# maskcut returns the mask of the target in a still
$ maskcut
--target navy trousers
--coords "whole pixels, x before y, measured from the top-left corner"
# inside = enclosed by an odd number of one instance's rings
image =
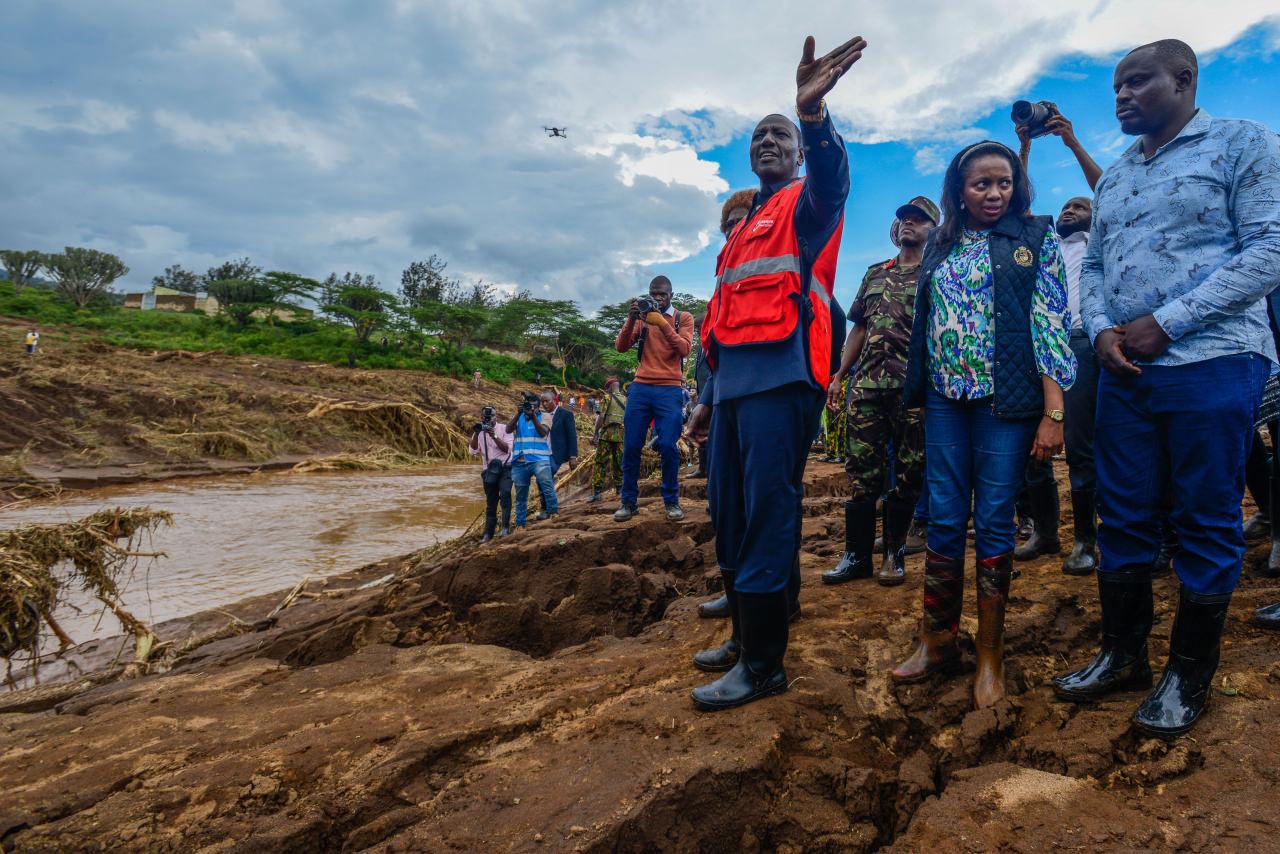
[[[1096,486],[1096,477],[1093,448],[1095,435],[1096,409],[1100,368],[1094,349],[1087,335],[1081,331],[1072,331],[1069,344],[1077,362],[1077,373],[1073,385],[1064,392],[1064,407],[1066,419],[1064,426],[1065,454],[1072,491],[1093,490]]]
[[[1148,573],[1160,547],[1162,502],[1171,491],[1173,503],[1169,517],[1180,546],[1172,564],[1180,580],[1193,593],[1209,595],[1233,592],[1240,576],[1245,548],[1241,517],[1245,464],[1253,437],[1253,422],[1269,371],[1269,361],[1257,354],[1238,354],[1180,366],[1143,366],[1141,375],[1120,377],[1105,371],[1100,379],[1094,452],[1097,466],[1100,568],[1109,573]]]
[[[682,432],[683,416],[683,394],[680,386],[659,386],[634,382],[629,386],[623,426],[624,440],[622,460],[622,484],[620,490],[621,503],[634,506],[638,499],[638,485],[642,450],[650,423],[654,423],[657,446],[661,456],[662,481],[661,492],[664,504],[679,504],[679,486],[678,482],[679,452],[676,444]]]
[[[735,570],[735,589],[748,593],[770,593],[785,589],[800,542],[803,510],[803,478],[808,451],[818,431],[823,395],[805,383],[793,383],[778,388],[718,403],[713,410],[709,441],[710,455],[708,489],[709,508],[716,535],[717,560],[723,569]]]

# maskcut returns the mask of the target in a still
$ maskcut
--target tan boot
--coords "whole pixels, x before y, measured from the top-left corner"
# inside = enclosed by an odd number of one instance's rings
[[[976,640],[977,664],[974,686],[974,700],[977,708],[989,708],[1006,697],[1003,657],[1005,612],[1012,570],[1011,553],[995,557],[978,560],[978,632]]]
[[[959,660],[959,651],[955,642],[963,599],[963,560],[947,558],[930,551],[926,555],[924,595],[924,612],[919,640],[912,654],[892,671],[891,676],[894,682],[902,684],[924,681],[934,673],[949,669]]]

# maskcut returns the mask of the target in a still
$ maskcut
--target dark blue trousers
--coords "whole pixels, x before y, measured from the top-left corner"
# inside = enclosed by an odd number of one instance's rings
[[[1169,517],[1180,546],[1172,564],[1180,580],[1191,592],[1209,595],[1233,592],[1240,576],[1245,548],[1241,515],[1245,465],[1253,435],[1253,422],[1270,366],[1268,360],[1257,354],[1238,354],[1180,366],[1143,366],[1141,375],[1123,378],[1105,371],[1100,378],[1094,451],[1098,483],[1100,570],[1111,573],[1149,572],[1161,543],[1160,516],[1167,491],[1172,493],[1173,505]]]
[[[642,451],[651,419],[654,423],[657,447],[661,455],[662,473],[661,493],[665,504],[679,504],[678,470],[679,466],[679,454],[676,444],[682,433],[683,417],[683,396],[681,387],[651,385],[635,382],[629,386],[624,419],[624,443],[622,459],[622,481],[620,497],[622,503],[634,505],[638,499],[638,483]]]
[[[745,593],[770,593],[785,589],[800,542],[804,492],[803,477],[809,449],[818,431],[823,395],[806,384],[794,383],[771,390],[725,401],[714,406],[711,423],[708,492],[710,513],[716,534],[717,560],[723,569],[736,570],[735,588]]]

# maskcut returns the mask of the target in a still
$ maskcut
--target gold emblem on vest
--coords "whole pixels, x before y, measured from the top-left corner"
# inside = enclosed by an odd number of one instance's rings
[[[1020,246],[1013,252],[1013,259],[1019,266],[1026,267],[1030,267],[1034,261],[1031,251],[1025,246]]]

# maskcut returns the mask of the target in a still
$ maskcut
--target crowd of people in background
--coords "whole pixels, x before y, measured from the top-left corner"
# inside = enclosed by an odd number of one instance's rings
[[[635,382],[608,381],[603,395],[569,402],[594,416],[594,503],[610,484],[619,490],[618,522],[636,516],[642,448],[659,451],[665,519],[680,522],[678,441],[682,432],[699,447],[697,476],[705,476],[724,595],[699,607],[702,616],[731,618],[726,642],[693,656],[695,667],[721,676],[692,692],[698,709],[720,711],[785,691],[788,626],[799,612],[799,553],[805,460],[819,435],[828,460],[842,462],[850,481],[840,558],[820,579],[831,586],[871,577],[886,587],[907,582],[906,555],[925,550],[921,625],[913,647],[890,674],[896,683],[922,682],[952,671],[961,656],[958,638],[971,540],[977,596],[975,706],[992,707],[1005,698],[1004,624],[1016,562],[1062,554],[1054,458],[1064,451],[1074,523],[1074,544],[1060,566],[1068,576],[1096,576],[1103,627],[1095,659],[1052,680],[1057,697],[1074,703],[1153,685],[1147,642],[1153,623],[1152,576],[1173,567],[1180,584],[1168,659],[1158,684],[1138,704],[1132,722],[1144,733],[1169,738],[1189,731],[1207,708],[1228,605],[1241,574],[1246,540],[1273,538],[1267,573],[1280,577],[1280,455],[1269,450],[1258,426],[1280,436],[1280,381],[1276,378],[1280,269],[1280,140],[1256,122],[1214,118],[1197,105],[1198,62],[1189,45],[1170,39],[1134,48],[1115,69],[1116,114],[1122,131],[1139,139],[1105,171],[1092,159],[1055,103],[1015,125],[1019,151],[992,139],[965,146],[950,159],[938,200],[917,194],[893,211],[889,235],[898,253],[867,270],[846,315],[833,290],[849,185],[848,155],[823,99],[867,47],[859,37],[818,58],[809,38],[797,74],[797,124],[781,114],[762,118],[752,133],[748,155],[760,189],[738,191],[723,204],[716,290],[702,318],[672,307],[670,280],[656,276],[616,337],[618,352],[638,351]],[[472,449],[513,469],[517,526],[522,526],[529,481],[546,482],[544,518],[557,512],[551,473],[577,460],[576,440],[551,438],[561,411],[544,395],[541,415],[516,414],[505,429],[480,428]],[[1072,155],[1093,195],[1068,198],[1055,217],[1035,215],[1030,160],[1034,139],[1055,135]],[[684,368],[697,332],[696,394],[686,390]],[[1260,511],[1242,527],[1240,507],[1247,480]],[[1280,628],[1279,604],[1258,611],[1256,623]]]

